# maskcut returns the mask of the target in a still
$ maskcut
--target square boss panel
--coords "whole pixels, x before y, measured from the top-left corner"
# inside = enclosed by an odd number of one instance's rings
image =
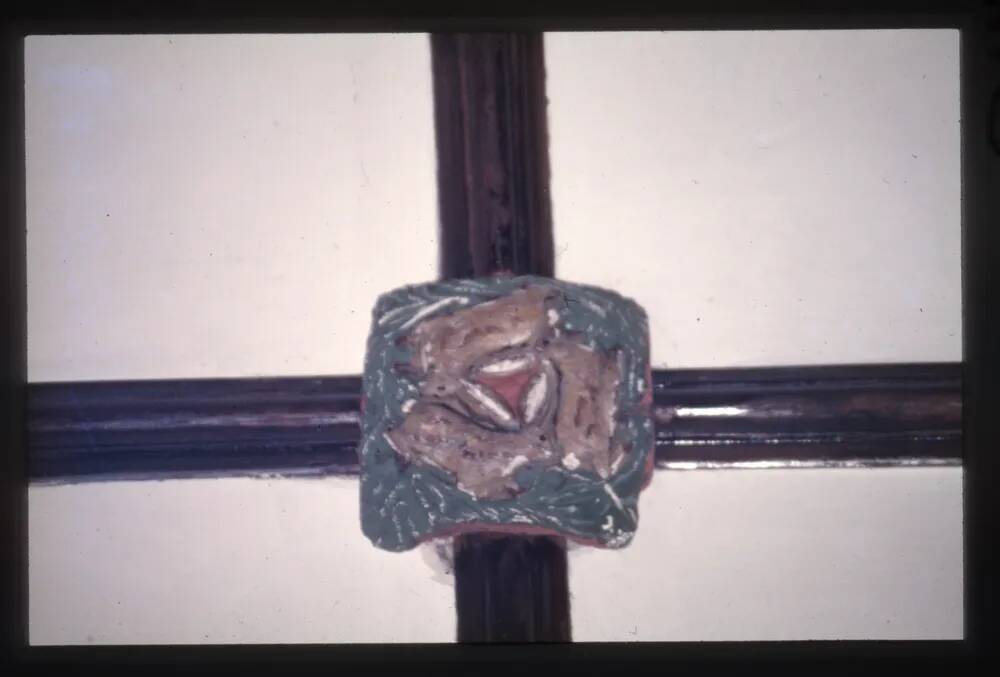
[[[380,548],[399,551],[412,548],[422,540],[476,530],[559,534],[593,546],[624,547],[637,529],[637,495],[650,479],[653,460],[653,432],[647,315],[637,304],[611,291],[533,276],[508,276],[408,286],[380,296],[374,309],[363,380],[361,511],[363,532]]]

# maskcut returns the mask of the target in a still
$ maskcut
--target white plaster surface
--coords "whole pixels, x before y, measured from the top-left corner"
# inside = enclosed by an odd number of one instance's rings
[[[359,371],[375,296],[389,288],[436,277],[437,245],[435,168],[427,38],[422,35],[34,36],[26,41],[28,320],[28,376],[31,381],[353,373]]]
[[[962,469],[906,468],[900,469],[736,470],[657,472],[649,489],[640,497],[640,527],[631,546],[619,552],[582,548],[571,550],[570,579],[574,639],[580,641],[704,641],[859,639],[961,639],[963,626]]]
[[[429,53],[426,36],[56,36],[27,40],[29,380],[359,373],[372,300],[383,289],[435,277],[437,245]],[[550,35],[546,37],[558,275],[614,287],[636,297],[650,311],[655,363],[679,367],[960,359],[957,36],[951,30],[849,33]],[[354,480],[225,479],[32,487],[29,492],[30,639],[32,644],[453,641],[453,589],[430,547],[403,555],[379,552],[361,537]],[[570,551],[574,637],[594,641],[714,639],[953,638],[962,636],[961,469],[692,471],[660,472],[640,501],[640,533],[626,551]]]
[[[959,137],[959,38],[956,30],[899,30],[895,31],[562,33],[546,35],[556,267],[560,278],[616,288],[651,309],[652,356],[655,366],[688,367],[961,360],[960,158]]]
[[[32,487],[29,492],[29,631],[32,644],[362,643],[445,642],[454,640],[455,613],[453,586],[433,580],[422,549],[397,554],[380,550],[369,544],[359,528],[357,483],[354,478],[308,479],[233,479],[179,480]]]

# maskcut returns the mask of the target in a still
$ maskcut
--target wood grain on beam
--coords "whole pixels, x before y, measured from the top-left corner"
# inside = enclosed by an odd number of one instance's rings
[[[294,476],[356,475],[360,377],[287,378],[56,383],[40,383],[28,385],[29,475],[33,481],[64,482],[276,474]],[[961,364],[917,364],[654,371],[657,465],[661,468],[875,465],[937,465],[961,463]]]

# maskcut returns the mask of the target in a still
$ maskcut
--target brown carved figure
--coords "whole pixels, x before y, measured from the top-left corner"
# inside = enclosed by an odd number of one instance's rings
[[[560,463],[570,470],[590,471],[607,478],[624,452],[612,439],[615,417],[615,397],[621,370],[617,352],[600,352],[583,343],[580,337],[559,329],[560,290],[531,284],[502,298],[417,322],[405,338],[412,352],[411,363],[402,367],[416,376],[421,396],[404,404],[405,419],[386,434],[395,451],[406,460],[437,466],[456,475],[459,488],[479,498],[510,498],[521,490],[515,479],[516,469],[529,462],[551,465]]]

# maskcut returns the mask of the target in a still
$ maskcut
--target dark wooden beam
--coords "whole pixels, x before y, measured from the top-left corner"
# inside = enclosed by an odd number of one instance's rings
[[[28,384],[29,477],[35,482],[66,482],[259,475],[317,476],[357,474],[360,377],[283,378],[51,383]],[[657,467],[664,469],[747,467],[812,467],[961,464],[962,452],[962,365],[955,363],[734,369],[690,369],[653,372]]]
[[[489,276],[502,273],[554,276],[542,34],[434,34],[431,38],[441,235],[440,274],[441,279]],[[459,642],[533,641],[571,641],[565,538],[551,536],[465,534],[455,538],[456,604]]]
[[[656,426],[657,464],[659,468],[896,466],[958,464],[961,458],[962,385],[961,364],[892,364],[886,365],[831,366],[662,371],[654,373],[654,411]]]
[[[505,536],[484,534],[456,539],[455,556],[456,607],[459,613],[458,642],[492,643],[561,642],[570,640],[569,595],[565,546],[560,539],[540,536]]]
[[[554,271],[542,34],[476,34],[436,34],[431,36],[439,205],[441,228],[440,270],[442,278],[464,278],[506,272],[553,277]]]
[[[316,476],[358,473],[360,377],[317,378],[209,379],[28,384],[29,477],[34,481],[100,481],[232,476],[258,476],[270,473],[295,476]]]

